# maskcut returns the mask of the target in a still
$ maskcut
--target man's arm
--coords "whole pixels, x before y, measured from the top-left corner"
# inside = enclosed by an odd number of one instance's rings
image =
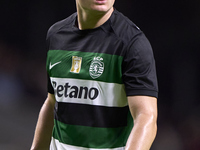
[[[128,98],[129,108],[131,113],[134,120],[134,126],[127,141],[126,150],[149,150],[155,138],[157,131],[157,99],[153,97],[143,96],[129,96]]]
[[[40,111],[37,124],[36,127],[35,133],[32,145],[31,150],[49,150],[49,146],[51,141],[52,131],[54,123],[54,114],[55,98],[53,94],[48,93],[48,94],[47,98]]]

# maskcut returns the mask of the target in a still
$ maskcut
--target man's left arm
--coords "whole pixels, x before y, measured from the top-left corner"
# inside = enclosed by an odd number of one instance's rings
[[[157,98],[153,97],[145,96],[128,96],[128,102],[130,111],[134,121],[134,126],[130,134],[126,145],[126,149],[124,150],[149,150],[155,138],[157,131]]]

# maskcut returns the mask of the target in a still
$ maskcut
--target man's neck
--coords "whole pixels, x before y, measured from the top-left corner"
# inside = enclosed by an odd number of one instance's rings
[[[84,10],[77,9],[78,17],[78,26],[80,30],[89,29],[97,28],[98,27],[105,23],[110,17],[111,16],[114,9],[115,8],[112,8],[106,12],[96,12],[82,11]]]

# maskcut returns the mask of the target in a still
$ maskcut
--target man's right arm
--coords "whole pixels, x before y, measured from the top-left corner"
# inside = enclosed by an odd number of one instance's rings
[[[38,121],[36,127],[35,133],[33,141],[31,148],[31,150],[49,150],[50,143],[51,141],[52,133],[54,122],[54,113],[55,99],[54,94],[52,94],[48,93],[47,100],[46,98],[45,102],[42,107],[39,114]]]

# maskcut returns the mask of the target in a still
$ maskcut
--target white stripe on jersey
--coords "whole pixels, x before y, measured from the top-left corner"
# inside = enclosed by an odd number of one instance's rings
[[[50,146],[50,150],[124,150],[125,148],[126,147],[112,148],[101,149],[91,148],[87,148],[75,146],[69,145],[62,143],[60,143],[56,138],[55,140],[52,136],[52,140]]]
[[[114,107],[123,107],[128,105],[124,86],[123,84],[111,83],[102,82],[98,81],[86,80],[75,79],[67,78],[57,78],[51,77],[51,82],[53,86],[55,93],[56,101],[61,102],[74,103],[85,104],[101,106]],[[71,91],[74,95],[74,88],[71,89],[72,86],[79,90],[78,92],[80,91],[80,87],[87,87],[88,89],[87,98],[84,98],[85,92],[85,91],[82,92],[82,96],[78,98],[79,97],[74,98],[73,96],[71,99],[69,95]],[[98,96],[94,98],[96,99],[91,99],[89,98],[89,94],[91,94],[90,98],[91,97],[95,95],[95,90],[93,89],[97,89],[96,94],[98,89]],[[88,90],[92,89],[90,92]]]

